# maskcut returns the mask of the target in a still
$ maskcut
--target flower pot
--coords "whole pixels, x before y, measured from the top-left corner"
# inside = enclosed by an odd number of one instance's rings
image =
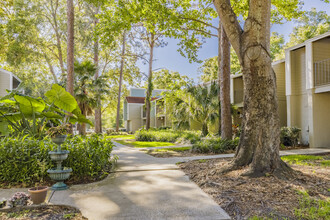
[[[31,199],[33,202],[33,204],[40,204],[44,202],[47,195],[48,187],[46,186],[41,186],[39,187],[35,187],[28,189],[29,194],[30,192]]]

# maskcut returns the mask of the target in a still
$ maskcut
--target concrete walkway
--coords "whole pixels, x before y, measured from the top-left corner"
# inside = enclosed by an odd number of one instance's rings
[[[116,143],[113,153],[119,156],[116,172],[101,182],[83,185],[76,185],[65,191],[56,191],[50,199],[50,203],[72,205],[77,207],[81,210],[83,215],[90,219],[100,220],[105,219],[130,219],[138,220],[161,219],[230,219],[230,217],[205,193],[194,183],[190,181],[186,175],[174,164],[168,161],[150,156],[134,148],[127,147],[123,145]]]
[[[140,151],[136,148],[127,147],[116,142],[113,153],[119,156],[116,172],[111,174],[104,180],[96,183],[72,186],[69,190],[52,192],[50,194],[50,203],[57,204],[64,204],[78,207],[86,217],[92,220],[113,219],[132,219],[136,220],[163,219],[231,219],[216,203],[193,182],[189,181],[188,178],[174,163],[192,160],[233,157],[233,154],[172,158],[156,158],[148,155]],[[330,149],[298,149],[300,150],[281,151],[280,155],[305,154],[315,154],[330,153]],[[0,192],[0,198],[8,198],[16,192],[21,191],[27,192],[27,189],[2,189]]]

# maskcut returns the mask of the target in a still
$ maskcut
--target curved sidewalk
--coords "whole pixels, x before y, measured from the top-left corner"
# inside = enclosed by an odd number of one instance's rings
[[[116,172],[101,182],[83,185],[72,186],[68,191],[55,191],[50,199],[50,203],[72,205],[78,207],[87,218],[96,220],[109,219],[131,219],[137,220],[160,219],[198,219],[202,220],[227,219],[231,219],[216,203],[193,182],[189,181],[188,177],[174,164],[169,161],[164,160],[150,156],[136,149],[116,143],[113,153],[119,156]]]

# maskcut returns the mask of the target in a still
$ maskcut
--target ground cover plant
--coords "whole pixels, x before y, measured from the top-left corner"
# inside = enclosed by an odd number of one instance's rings
[[[217,138],[208,138],[200,141],[193,145],[192,150],[192,152],[201,153],[212,153],[216,154],[233,152],[235,151],[237,147],[239,142],[239,138],[235,138],[234,140],[229,140],[223,139],[219,137],[215,137]]]
[[[4,187],[19,186],[27,187],[37,184],[50,184],[50,180],[46,171],[54,166],[53,162],[50,159],[48,152],[56,148],[55,144],[48,138],[40,140],[30,137],[7,137],[0,139],[0,186]],[[73,172],[70,178],[67,182],[71,184],[88,182],[100,180],[106,176],[110,170],[114,161],[115,157],[111,155],[113,146],[112,142],[98,135],[94,135],[89,137],[82,137],[80,136],[68,137],[61,149],[71,151],[68,157],[63,163],[64,167],[71,167]]]
[[[150,141],[167,142],[176,143],[174,142],[181,143],[195,143],[201,139],[201,133],[198,131],[183,131],[168,129],[158,129],[160,130],[155,129],[152,129],[148,130],[141,130],[136,132],[135,135],[135,139],[138,141]]]
[[[175,145],[173,143],[165,142],[148,142],[144,141],[126,140],[117,140],[115,141],[121,144],[133,147],[140,148],[157,147],[167,146],[171,146]]]
[[[22,219],[26,220],[33,219],[46,220],[50,219],[65,220],[77,220],[88,219],[84,217],[83,217],[80,211],[76,208],[70,206],[60,205],[43,205],[39,206],[27,206],[11,208],[11,209],[0,210],[0,219],[4,220],[17,219]]]
[[[225,174],[218,175],[221,168],[229,163],[232,159],[218,159],[194,161],[178,164],[184,172],[218,203],[233,219],[314,219],[327,220],[330,215],[330,170],[326,167],[321,165],[321,161],[326,161],[330,159],[330,154],[325,155],[315,156],[298,155],[281,157],[285,160],[290,161],[304,161],[304,163],[294,163],[291,165],[293,169],[291,177],[279,178],[271,174],[267,174],[262,177],[256,178],[251,178],[242,175],[247,168],[230,172]]]
[[[122,140],[135,139],[135,136],[133,135],[107,135],[106,138],[111,139],[120,139]]]

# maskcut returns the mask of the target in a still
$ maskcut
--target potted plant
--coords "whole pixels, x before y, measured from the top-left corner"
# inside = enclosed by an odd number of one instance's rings
[[[32,199],[33,204],[40,204],[44,202],[46,198],[48,190],[49,189],[48,186],[36,186],[29,189],[28,190],[28,191],[30,195],[31,201]],[[44,174],[46,171],[46,162],[44,162],[38,161],[41,171],[42,175],[41,176],[41,181],[39,182],[43,183],[44,181]]]

